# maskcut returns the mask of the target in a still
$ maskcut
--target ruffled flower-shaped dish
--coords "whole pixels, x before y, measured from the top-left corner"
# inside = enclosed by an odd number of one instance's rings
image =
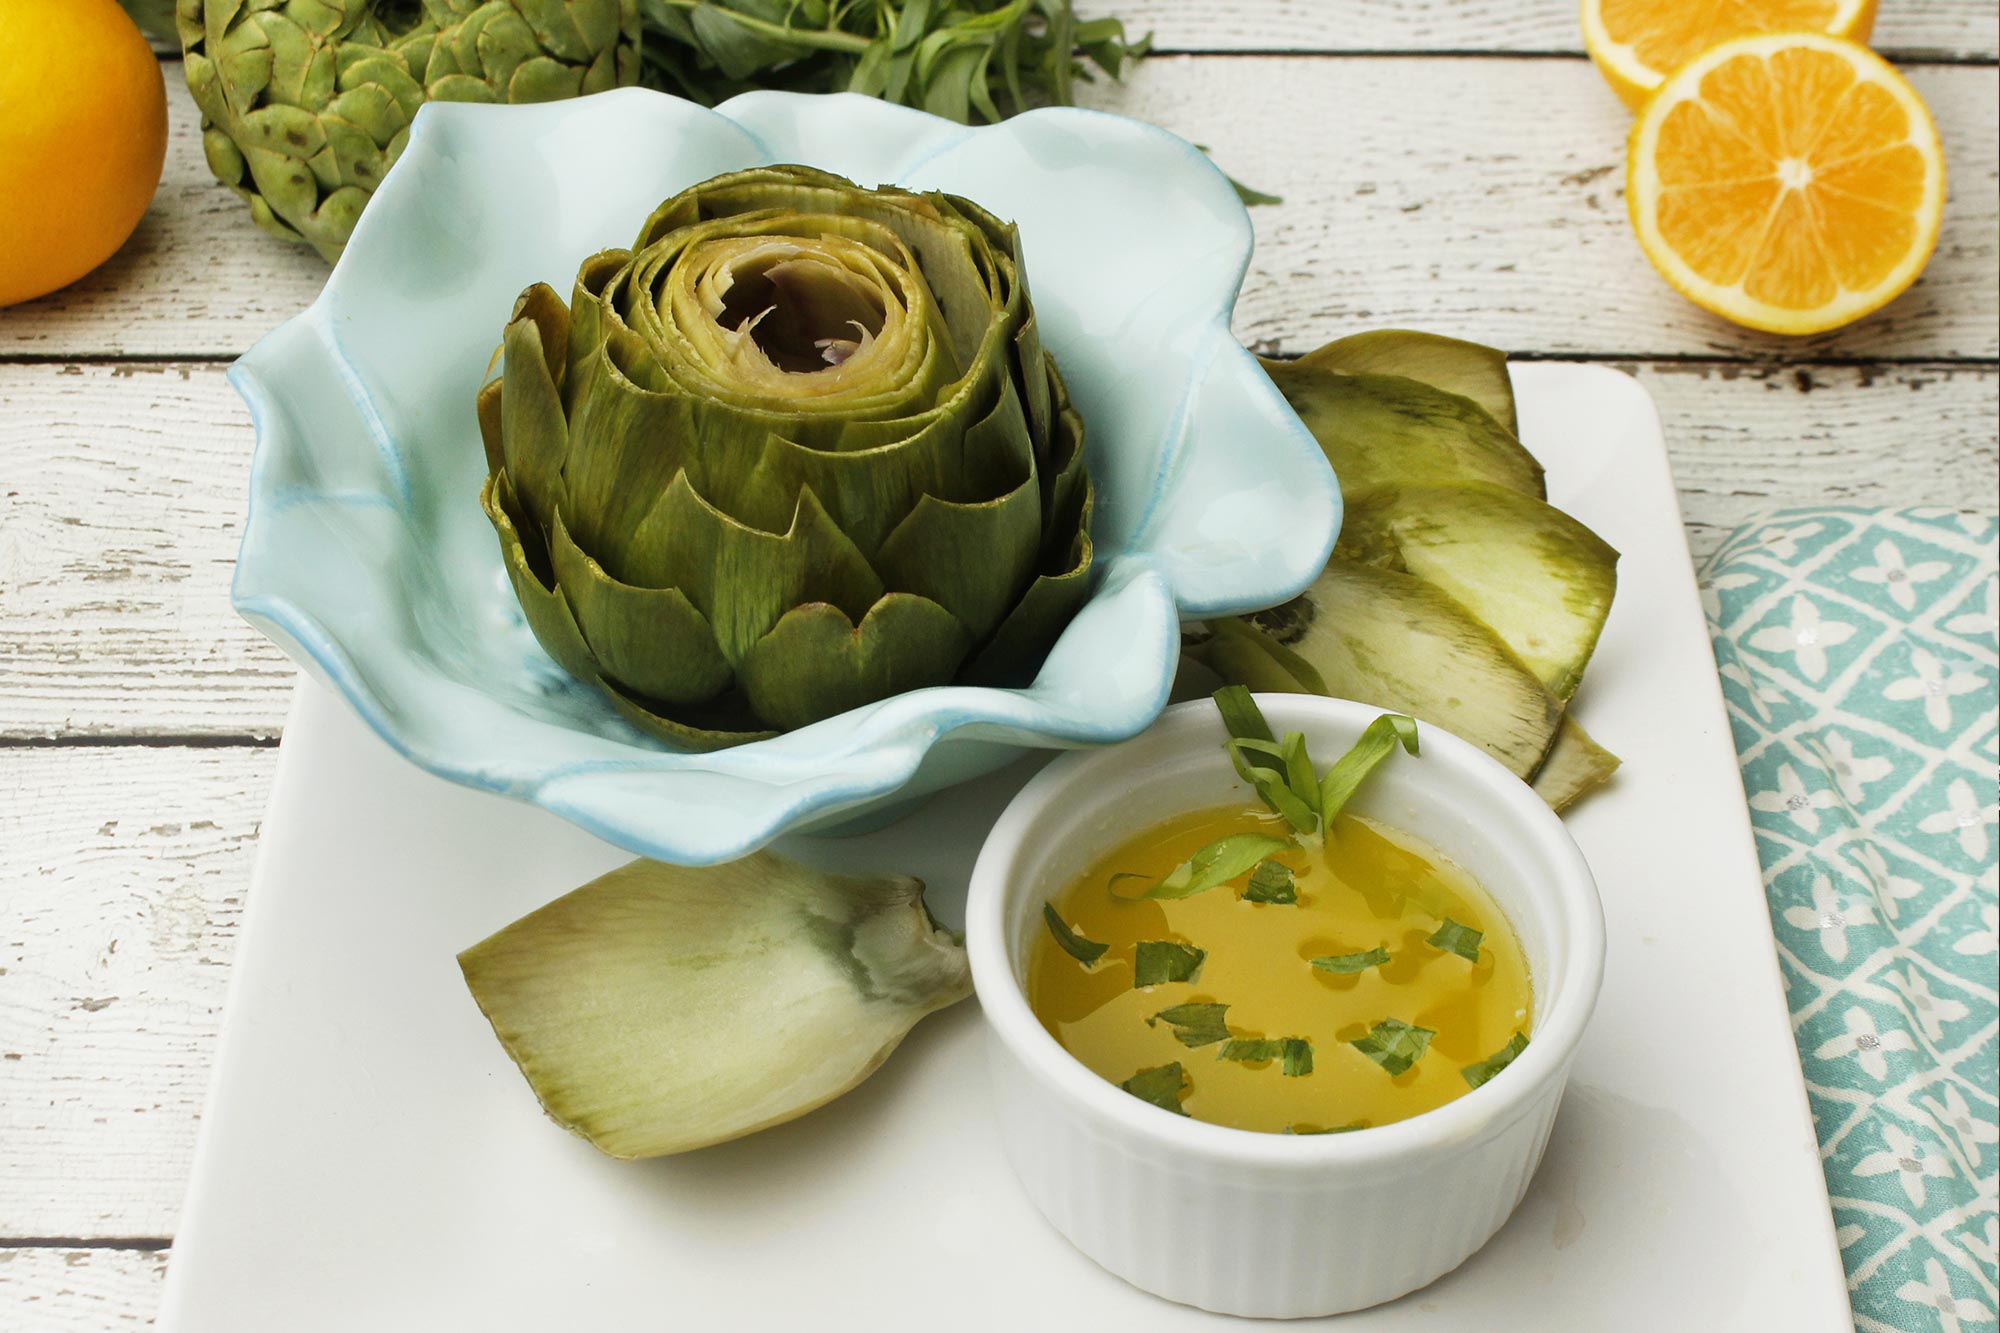
[[[1051,108],[978,130],[862,97],[750,93],[714,109],[631,89],[542,106],[427,105],[317,302],[259,343],[231,372],[257,426],[251,505],[232,595],[239,611],[334,689],[396,750],[437,775],[543,806],[634,853],[688,865],[734,859],[791,830],[835,824],[996,768],[1026,749],[1116,742],[1145,728],[1163,708],[1176,667],[1179,619],[1241,612],[1290,598],[1321,570],[1341,517],[1338,490],[1317,446],[1228,327],[1253,232],[1227,181],[1193,146],[1158,129],[1107,114]],[[708,754],[678,753],[630,728],[597,691],[568,677],[527,629],[478,498],[486,469],[473,402],[517,294],[538,280],[566,288],[584,257],[629,241],[659,201],[720,172],[790,161],[857,180],[958,193],[1019,224],[1040,326],[1087,424],[1099,581],[1028,689],[949,686],[909,692],[770,739]]]

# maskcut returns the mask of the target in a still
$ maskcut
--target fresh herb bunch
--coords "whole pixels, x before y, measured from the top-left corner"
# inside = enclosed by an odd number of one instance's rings
[[[994,122],[1037,105],[1072,105],[1076,80],[1090,81],[1100,72],[1116,81],[1149,47],[1150,35],[1132,41],[1117,17],[1080,20],[1070,0],[640,0],[646,35],[642,53],[647,83],[709,105],[757,88],[816,93],[851,91],[910,106],[963,123]]]

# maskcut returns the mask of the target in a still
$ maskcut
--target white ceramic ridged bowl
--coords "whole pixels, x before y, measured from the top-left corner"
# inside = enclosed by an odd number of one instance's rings
[[[1601,908],[1588,866],[1559,820],[1525,785],[1476,748],[1431,726],[1421,727],[1422,757],[1394,756],[1375,770],[1350,808],[1419,835],[1475,875],[1507,914],[1526,951],[1535,993],[1530,1046],[1492,1081],[1443,1107],[1402,1122],[1344,1135],[1286,1136],[1235,1130],[1180,1117],[1146,1104],[1093,1073],[1063,1050],[1030,1011],[1023,987],[1029,955],[1044,930],[1040,908],[1118,841],[1180,812],[1254,799],[1221,752],[1227,734],[1210,702],[1176,706],[1141,737],[1109,749],[1068,755],[1047,767],[1009,804],[983,848],[972,877],[967,930],[975,987],[992,1030],[991,1067],[1004,1146],[1028,1194],[1049,1221],[1086,1255],[1131,1284],[1171,1300],[1237,1316],[1300,1317],[1339,1313],[1394,1299],[1452,1270],[1484,1244],[1512,1214],[1540,1161],[1578,1043],[1597,998],[1605,953]],[[1264,695],[1257,700],[1276,732],[1302,731],[1322,765],[1344,752],[1381,709],[1311,696]]]

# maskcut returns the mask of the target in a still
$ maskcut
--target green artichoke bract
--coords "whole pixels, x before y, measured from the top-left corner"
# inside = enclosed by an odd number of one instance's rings
[[[666,201],[647,221],[632,249],[602,252],[583,263],[568,307],[546,284],[526,290],[505,330],[501,369],[477,403],[490,473],[482,498],[528,621],[541,643],[572,675],[600,686],[625,716],[651,733],[691,748],[716,748],[794,728],[903,691],[955,681],[1025,685],[1084,598],[1092,556],[1082,422],[1037,334],[1016,229],[960,197],[861,187],[814,169],[784,165],[719,176]]]
[[[1346,509],[1335,553],[1313,585],[1282,606],[1210,623],[1185,639],[1203,688],[1213,679],[1266,691],[1318,693],[1362,701],[1443,726],[1480,746],[1531,785],[1557,811],[1609,778],[1619,764],[1567,711],[1604,626],[1616,587],[1617,553],[1588,528],[1547,503],[1541,466],[1516,437],[1517,414],[1504,352],[1463,341],[1404,330],[1383,330],[1345,337],[1289,362],[1265,362],[1266,371],[1320,444],[1338,477]]]
[[[189,88],[202,113],[204,148],[211,171],[248,201],[257,224],[279,236],[308,242],[329,261],[337,258],[365,204],[401,151],[418,108],[427,100],[500,103],[546,102],[633,84],[638,80],[640,31],[636,0],[179,0],[176,15]]]

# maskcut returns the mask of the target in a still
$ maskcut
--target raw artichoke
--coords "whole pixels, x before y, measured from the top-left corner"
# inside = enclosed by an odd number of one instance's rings
[[[768,851],[720,867],[688,868],[637,860],[544,906],[459,955],[461,970],[480,1008],[551,1116],[615,1158],[652,1157],[707,1146],[795,1118],[851,1090],[880,1066],[919,1019],[970,994],[970,971],[963,947],[927,915],[921,881],[899,877],[852,877],[816,871]]]
[[[178,0],[177,22],[189,88],[203,115],[203,146],[212,171],[247,200],[257,223],[274,234],[308,242],[329,261],[337,258],[366,202],[402,149],[416,111],[426,100],[513,103],[550,101],[632,84],[639,78],[638,0]]]
[[[1038,337],[1015,229],[956,196],[864,189],[818,170],[786,165],[719,176],[666,201],[645,224],[632,250],[605,251],[583,263],[569,307],[545,284],[524,292],[505,331],[501,370],[477,402],[490,473],[482,498],[528,621],[542,644],[572,675],[599,686],[635,725],[684,746],[711,749],[791,729],[902,691],[951,682],[1026,684],[1084,596],[1092,555],[1082,423]]]

